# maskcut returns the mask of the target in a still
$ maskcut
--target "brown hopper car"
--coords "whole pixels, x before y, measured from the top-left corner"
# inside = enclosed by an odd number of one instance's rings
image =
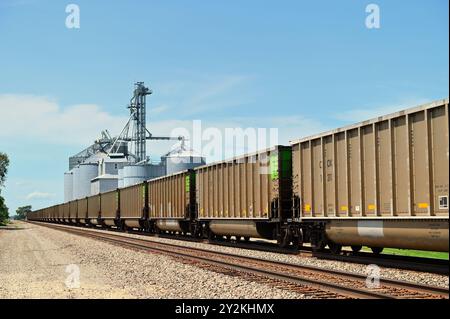
[[[449,148],[448,123],[448,100],[444,100],[403,111],[293,142],[293,175],[294,213],[298,220],[304,223],[304,235],[318,247],[322,246],[327,242],[335,249],[339,250],[341,245],[351,245],[357,250],[364,244],[378,250],[383,247],[391,247],[443,251],[448,251],[449,236],[448,219]]]
[[[120,202],[120,208],[119,212],[121,221],[123,226],[131,228],[146,228],[148,208],[147,191],[147,183],[140,184],[125,188],[119,190]]]
[[[87,220],[88,218],[88,223],[94,225],[99,224],[100,210],[100,194],[92,196],[91,196],[87,198],[88,206],[88,213]]]
[[[100,218],[103,224],[109,226],[113,226],[117,225],[118,220],[119,204],[119,193],[115,190],[104,193],[100,194]]]
[[[276,146],[276,147],[257,153],[235,158],[233,160],[211,164],[196,168],[196,192],[198,208],[198,220],[203,223],[212,234],[218,236],[257,237],[269,239],[275,239],[284,244],[296,240],[298,234],[293,226],[288,223],[292,219],[291,198],[292,200],[291,148],[286,146]]]
[[[70,223],[70,204],[69,202],[67,203],[62,204],[62,218],[63,222],[68,223]]]
[[[71,223],[77,223],[78,205],[78,201],[73,201],[69,203],[69,219]]]
[[[87,198],[83,198],[83,199],[78,200],[78,219],[79,223],[83,224],[87,224],[88,222],[87,218],[88,210],[88,202]]]
[[[149,217],[155,227],[155,231],[162,231],[181,232],[185,233],[192,232],[193,234],[197,233],[195,221],[195,176],[194,171],[190,170],[151,180],[147,182],[149,210]]]

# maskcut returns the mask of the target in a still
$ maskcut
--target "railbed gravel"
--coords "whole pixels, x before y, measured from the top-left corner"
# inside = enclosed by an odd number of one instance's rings
[[[15,222],[19,230],[0,230],[0,299],[5,298],[229,298],[233,299],[242,298],[302,299],[308,296],[235,277],[210,271],[177,261],[167,256],[137,251],[100,241],[54,230],[43,226]],[[68,288],[65,283],[70,274],[66,272],[67,266],[74,264],[80,268],[80,288]]]
[[[320,259],[302,254],[296,255],[292,255],[268,252],[216,245],[207,244],[207,243],[192,242],[175,239],[121,232],[113,232],[118,235],[139,238],[162,243],[170,243],[190,247],[206,249],[213,251],[227,252],[244,256],[248,256],[301,265],[305,265],[348,272],[363,274],[368,275],[368,270],[367,265],[337,261]],[[413,271],[383,267],[380,267],[381,274],[381,278],[398,280],[440,287],[449,288],[449,276],[416,271]],[[94,231],[103,232],[106,230],[96,229],[91,229]]]

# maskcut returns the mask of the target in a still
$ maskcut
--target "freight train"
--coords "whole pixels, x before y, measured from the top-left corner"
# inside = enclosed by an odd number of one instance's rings
[[[173,233],[199,238],[248,240],[253,237],[275,240],[283,247],[310,243],[314,250],[321,250],[328,246],[333,253],[339,253],[344,245],[358,252],[362,246],[371,247],[374,253],[379,253],[386,247],[449,252],[449,211],[448,207],[449,161],[449,131],[448,98],[321,134],[291,142],[291,146],[278,146],[262,151],[143,182],[137,185],[38,210],[28,215],[28,220],[100,227],[113,227],[121,229],[135,229],[155,233]]]

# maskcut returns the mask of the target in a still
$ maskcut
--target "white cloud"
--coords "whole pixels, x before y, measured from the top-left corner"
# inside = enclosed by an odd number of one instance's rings
[[[124,107],[123,116],[112,115],[96,104],[81,104],[62,107],[55,99],[45,96],[10,94],[0,94],[0,138],[18,139],[32,137],[34,141],[56,144],[88,146],[99,135],[102,130],[107,129],[114,135],[119,133],[128,119],[128,113]],[[172,116],[190,115],[202,113],[206,110],[216,110],[240,105],[249,101],[245,95],[232,93],[247,83],[248,77],[237,75],[232,75],[221,77],[212,77],[206,76],[191,82],[179,82],[162,84],[159,88],[163,99],[170,101],[154,105],[148,107],[149,120],[171,109],[178,111]],[[153,134],[160,134],[158,130],[150,129]],[[165,123],[162,127],[167,127]]]
[[[119,132],[121,128],[127,120],[127,116],[114,116],[102,110],[99,106],[92,104],[83,104],[70,106],[63,109],[55,100],[45,96],[0,94],[0,138],[9,138],[13,139],[28,138],[32,137],[34,141],[43,141],[49,143],[56,143],[68,145],[88,145],[99,135],[100,131],[107,128],[112,133]]]
[[[232,90],[243,84],[249,79],[244,76],[229,76],[214,82],[208,83],[201,88],[198,93],[193,95],[187,102],[188,108],[190,112],[194,113],[206,110],[221,108],[227,105],[231,105],[238,104],[242,103],[242,97],[238,97],[241,99],[238,103],[234,102],[231,102],[230,97],[234,96]],[[215,100],[219,97],[220,101]]]
[[[386,105],[378,106],[368,106],[364,108],[357,108],[342,112],[334,114],[334,118],[340,120],[347,122],[359,122],[367,120],[399,111],[405,109],[420,105],[429,102],[429,100],[421,98],[413,98],[411,99],[405,99],[399,102]]]
[[[217,110],[236,107],[253,101],[251,87],[249,90],[248,86],[251,82],[251,77],[243,75],[209,76],[211,75],[191,75],[191,81],[184,81],[180,80],[163,83],[156,83],[154,87],[155,92],[158,92],[158,97],[162,98],[167,104],[168,100],[172,109],[177,109],[178,115],[186,115],[205,114],[205,112],[217,111]]]
[[[31,193],[30,193],[24,198],[27,200],[46,200],[55,197],[55,194],[51,193],[49,193],[36,191]]]
[[[25,188],[30,186],[31,184],[30,182],[24,181],[17,181],[13,184],[16,186],[20,188]]]
[[[62,145],[79,145],[81,149],[89,145],[97,137],[101,130],[107,129],[113,134],[119,132],[129,117],[112,115],[93,104],[87,104],[70,106],[63,109],[55,100],[45,96],[17,95],[7,95],[0,95],[0,138],[7,138],[14,141],[19,141],[31,138],[37,147],[41,143],[52,143]],[[326,129],[320,122],[298,115],[289,117],[277,116],[232,117],[221,119],[202,120],[202,129],[215,128],[224,135],[226,128],[277,128],[279,137],[278,143],[270,143],[266,137],[267,144],[288,144],[290,140],[316,133]],[[154,136],[176,136],[172,132],[184,128],[192,138],[193,121],[189,120],[168,119],[159,121],[150,121],[147,126]],[[155,159],[167,152],[177,142],[158,142],[148,142],[148,155]],[[198,95],[192,100],[203,101],[242,81],[241,77],[237,77],[224,82],[209,93]],[[223,154],[231,154],[240,155],[239,150],[231,152],[231,145],[227,145],[223,139]],[[152,110],[157,113],[171,108],[165,104],[161,104]],[[203,141],[202,146],[208,141]],[[221,158],[213,158],[217,160]]]
[[[170,108],[168,105],[163,104],[155,107],[150,107],[149,111],[147,112],[151,115],[150,116],[154,115],[158,115],[166,111]]]

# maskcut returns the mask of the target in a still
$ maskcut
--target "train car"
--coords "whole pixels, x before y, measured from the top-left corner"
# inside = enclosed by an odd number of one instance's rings
[[[44,208],[43,211],[44,217],[44,221],[49,222],[51,217],[51,207],[46,207],[48,208]]]
[[[63,217],[63,204],[59,204],[58,206],[57,204],[56,215],[56,222],[60,223],[64,222]]]
[[[211,164],[195,168],[196,176],[196,201],[198,205],[198,219],[208,237],[223,236],[230,237],[235,235],[236,239],[255,237],[269,239],[276,239],[282,247],[299,241],[299,235],[297,227],[292,223],[292,159],[291,146],[277,146],[266,150],[225,161]]]
[[[78,217],[78,222],[83,225],[88,224],[88,202],[87,198],[83,198],[78,200],[78,212],[77,219]]]
[[[53,217],[52,221],[55,223],[56,223],[60,220],[58,220],[59,215],[58,217],[59,213],[59,204],[58,204],[54,206],[53,211]]]
[[[52,219],[51,219],[53,223],[59,222],[58,221],[58,209],[59,205],[57,204],[58,205],[54,205],[52,211]]]
[[[58,209],[58,205],[54,205],[52,208],[51,213],[51,221],[52,223],[56,223],[57,221],[57,215]]]
[[[102,225],[110,227],[111,226],[119,226],[119,193],[116,189],[112,191],[107,192],[100,194],[100,220]]]
[[[52,206],[48,208],[48,222],[53,222],[54,220],[54,206]]]
[[[388,115],[292,142],[293,172],[294,218],[301,223],[305,241],[310,241],[315,249],[322,249],[327,243],[333,252],[339,252],[342,246],[351,246],[356,252],[363,246],[370,246],[374,252],[379,253],[385,247],[449,252],[449,210],[448,205],[449,163],[449,130],[448,99],[446,99]]]
[[[42,209],[41,209],[39,214],[39,218],[41,221],[45,221],[45,208],[44,208]]]
[[[148,218],[148,213],[147,182],[143,182],[143,183],[128,187],[119,189],[119,210],[120,222],[119,226],[123,228],[128,228],[149,229]]]
[[[37,219],[37,217],[39,210],[35,210],[37,211],[29,212],[27,215],[27,220],[34,221],[38,220]]]
[[[70,202],[69,202],[62,204],[61,206],[62,211],[59,212],[63,213],[61,215],[61,221],[64,223],[70,223]]]
[[[100,206],[101,208],[100,194],[98,194],[88,197],[87,198],[87,224],[92,225],[96,225],[100,224]]]
[[[78,201],[76,200],[69,202],[69,222],[72,223],[76,224],[78,221],[77,222],[78,216]]]
[[[195,174],[192,169],[147,181],[147,193],[149,212],[149,219],[153,230],[157,232],[188,233],[194,236],[199,236],[201,232],[196,221],[195,198]]]

